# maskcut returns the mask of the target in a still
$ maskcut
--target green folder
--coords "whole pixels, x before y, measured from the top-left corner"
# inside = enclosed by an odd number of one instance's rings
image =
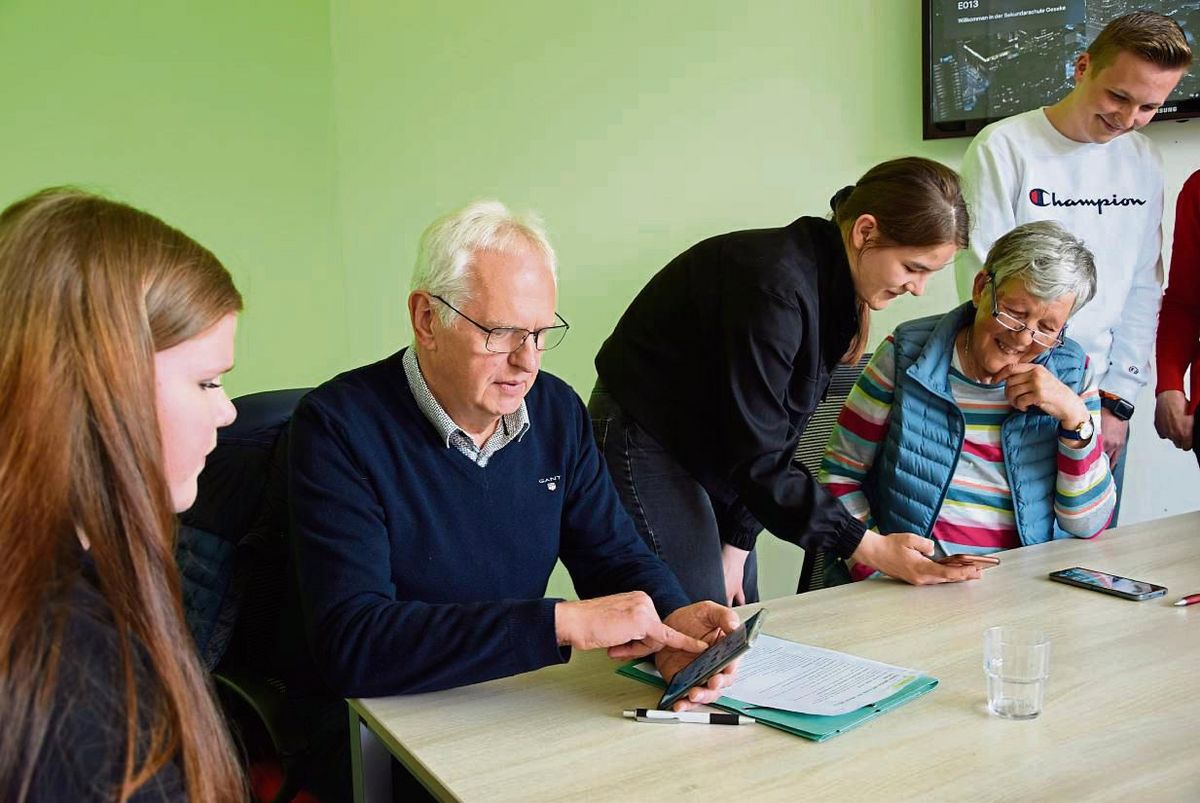
[[[777,709],[754,706],[726,696],[720,697],[713,705],[728,711],[752,717],[761,723],[813,741],[821,742],[869,721],[934,689],[938,684],[938,679],[924,675],[919,675],[905,681],[895,693],[875,703],[841,715],[831,716],[805,714]],[[616,670],[620,674],[662,688],[666,685],[660,677],[646,673],[636,667],[646,659],[640,659],[624,665]]]

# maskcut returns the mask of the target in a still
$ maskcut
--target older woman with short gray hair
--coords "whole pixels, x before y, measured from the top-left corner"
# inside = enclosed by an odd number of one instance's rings
[[[1116,502],[1115,490],[1100,436],[1100,403],[1094,373],[1082,348],[1066,336],[1069,318],[1095,296],[1096,274],[1092,253],[1058,223],[1043,221],[1021,225],[996,241],[974,283],[971,301],[948,313],[903,323],[879,346],[846,402],[827,447],[819,479],[855,515],[880,532],[915,532],[935,541],[935,558],[960,565],[987,565],[987,553],[1068,537],[1094,538],[1106,527]],[[849,565],[849,578],[862,579],[875,573],[873,566]]]

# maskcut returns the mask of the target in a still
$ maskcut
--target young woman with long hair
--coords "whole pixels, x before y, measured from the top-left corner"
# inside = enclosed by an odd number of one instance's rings
[[[670,565],[693,600],[710,599],[730,604],[756,600],[754,565],[747,557],[763,527],[785,540],[842,556],[871,554],[880,570],[917,584],[977,577],[977,571],[937,565],[923,556],[922,538],[870,532],[791,459],[794,449],[839,362],[856,363],[868,340],[869,314],[908,292],[920,296],[928,279],[967,244],[968,216],[955,172],[935,162],[913,157],[881,163],[832,198],[833,218],[801,217],[787,226],[719,235],[691,247],[654,275],[626,311],[595,359],[599,379],[589,404],[600,446],[620,493],[643,538]]]
[[[52,188],[17,202],[0,214],[0,553],[0,796],[7,800],[186,800],[203,803],[244,799],[246,794],[236,755],[181,615],[180,584],[173,557],[175,513],[191,505],[205,457],[215,444],[216,429],[232,421],[235,413],[218,380],[232,367],[234,327],[243,302],[228,273],[210,252],[146,212],[82,192]]]

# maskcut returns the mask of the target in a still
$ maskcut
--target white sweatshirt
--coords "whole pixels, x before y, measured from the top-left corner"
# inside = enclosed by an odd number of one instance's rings
[[[1081,344],[1090,356],[1102,389],[1132,402],[1148,379],[1162,286],[1161,229],[1163,186],[1160,156],[1150,140],[1136,131],[1122,135],[1106,144],[1080,143],[1063,136],[1051,124],[1040,108],[989,125],[975,137],[965,154],[961,170],[971,220],[971,248],[960,253],[955,264],[960,298],[969,299],[973,280],[995,239],[1020,224],[1036,220],[1055,220],[1084,242],[1094,255],[1097,271],[1097,292],[1093,300],[1069,320],[1067,335]]]

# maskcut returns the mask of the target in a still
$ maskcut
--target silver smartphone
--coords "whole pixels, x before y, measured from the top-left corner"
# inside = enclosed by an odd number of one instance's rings
[[[1073,567],[1049,573],[1050,579],[1056,581],[1136,601],[1141,601],[1163,596],[1168,588],[1143,581],[1136,580],[1082,567]]]

